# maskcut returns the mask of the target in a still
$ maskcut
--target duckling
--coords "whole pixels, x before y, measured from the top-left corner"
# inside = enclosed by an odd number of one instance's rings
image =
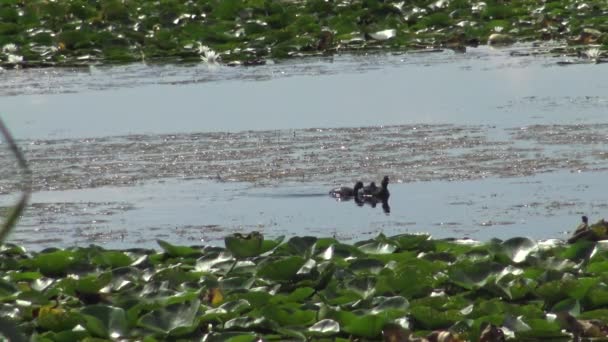
[[[359,196],[358,195],[360,191],[363,187],[363,183],[359,181],[357,181],[353,188],[347,187],[340,187],[330,190],[329,193],[332,197],[339,198],[346,198],[355,196]]]
[[[385,175],[381,183],[381,187],[377,188],[373,182],[370,185],[368,189],[364,187],[363,195],[366,197],[373,197],[377,199],[384,200],[389,198],[390,194],[389,189],[388,191],[389,177]],[[372,187],[373,184],[373,189]]]
[[[588,218],[587,216],[583,216],[581,217],[582,221],[576,229],[574,233],[575,236],[576,234],[584,231],[589,229],[588,226]]]
[[[362,188],[361,193],[364,196],[370,196],[377,191],[378,191],[378,187],[376,186],[375,182],[371,182],[369,186],[366,186]]]

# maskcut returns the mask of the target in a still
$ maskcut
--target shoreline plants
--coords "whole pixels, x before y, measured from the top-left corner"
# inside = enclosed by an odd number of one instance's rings
[[[608,334],[608,245],[604,242],[581,240],[571,244],[556,240],[541,242],[519,237],[482,243],[454,240],[434,240],[425,235],[382,236],[352,244],[344,244],[332,238],[297,237],[266,240],[259,232],[247,235],[235,234],[225,238],[226,248],[205,246],[178,246],[159,240],[160,251],[137,248],[115,251],[96,246],[61,249],[53,248],[28,253],[20,246],[5,244],[0,249],[0,333],[25,340],[27,336],[37,341],[166,340],[240,341],[281,340],[308,341],[431,341],[443,336],[453,341],[550,340],[554,341],[587,338],[606,338]]]
[[[516,41],[525,42],[557,41],[566,43],[581,53],[589,44],[605,51],[608,43],[608,3],[600,0],[576,1],[557,0],[545,2],[533,0],[502,1],[496,0],[426,0],[404,1],[350,0],[333,1],[319,0],[298,1],[244,0],[167,0],[155,1],[133,0],[57,0],[5,0],[0,5],[0,66],[7,68],[21,67],[82,66],[103,63],[156,62],[199,62],[208,58],[211,51],[219,61],[231,65],[248,65],[263,64],[268,59],[281,59],[294,56],[327,55],[345,51],[363,51],[386,49],[403,51],[412,49],[449,48],[459,51],[478,44],[509,44]]]

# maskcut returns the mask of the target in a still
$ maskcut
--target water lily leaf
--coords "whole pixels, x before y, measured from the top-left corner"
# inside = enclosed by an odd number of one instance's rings
[[[571,315],[575,317],[579,316],[581,309],[579,301],[575,299],[569,298],[555,304],[551,309],[551,312],[555,313],[562,312],[567,312]]]
[[[228,302],[216,308],[208,309],[199,319],[200,323],[206,322],[210,322],[215,321],[219,322],[227,320],[235,317],[240,315],[244,312],[248,311],[252,306],[247,300],[243,299],[239,299],[237,300]]]
[[[91,338],[86,330],[67,330],[59,332],[54,332],[50,331],[42,334],[36,340],[38,341],[51,342],[63,342],[82,341],[86,341]]]
[[[584,299],[585,307],[587,309],[603,308],[604,306],[608,305],[608,287],[604,284],[598,284],[598,285],[590,289],[587,293]]]
[[[193,247],[179,246],[173,245],[165,241],[158,239],[157,242],[162,249],[171,257],[183,257],[198,256],[202,254],[200,250],[192,248]]]
[[[102,267],[115,268],[128,266],[134,261],[123,252],[117,251],[104,251],[94,256],[91,261],[95,264]]]
[[[307,326],[313,323],[316,318],[316,311],[310,310],[301,310],[299,304],[295,303],[285,303],[281,304],[264,307],[260,312],[262,316],[275,322],[282,326]]]
[[[0,245],[0,255],[9,256],[17,256],[21,255],[22,256],[26,254],[26,250],[24,247],[10,243],[5,243]]]
[[[314,247],[317,241],[317,237],[304,236],[306,237],[294,237],[290,238],[288,242],[285,244],[285,248],[289,250],[289,254],[294,255],[298,255],[302,256],[309,257],[313,254]]]
[[[249,289],[253,284],[256,278],[248,277],[231,277],[222,279],[219,283],[221,289],[225,292],[232,290],[245,289]]]
[[[301,302],[308,298],[315,293],[315,290],[309,287],[299,287],[287,296],[275,296],[272,301],[273,303],[284,302]]]
[[[257,232],[253,232],[247,235],[243,235],[238,233],[225,237],[225,242],[226,248],[231,252],[233,256],[240,259],[245,258],[257,256],[263,253],[263,243],[264,239],[263,235]]]
[[[392,241],[396,242],[401,250],[419,250],[419,246],[424,243],[430,239],[430,235],[416,234],[404,234],[400,235],[397,235],[390,238]]]
[[[364,277],[358,277],[346,282],[346,288],[357,293],[364,299],[371,297],[375,292],[375,287],[377,279],[373,276],[366,276]]]
[[[569,259],[578,262],[589,259],[594,252],[596,243],[591,241],[580,240],[573,244],[572,244],[561,253],[561,257]]]
[[[85,326],[87,330],[96,336],[103,338],[108,338],[117,339],[120,337],[127,336],[127,320],[125,311],[121,308],[103,305],[92,305],[84,308],[80,311],[86,321]]]
[[[202,340],[209,342],[255,342],[261,340],[257,335],[252,333],[234,332],[225,332],[219,333],[216,332],[205,335]]]
[[[42,274],[38,272],[9,272],[5,275],[13,282],[26,281],[33,281],[37,280],[42,277]]]
[[[315,285],[314,283],[314,289],[318,291],[326,288],[331,281],[334,275],[336,268],[335,264],[332,262],[325,262],[317,266],[319,268],[320,274]]]
[[[109,284],[112,279],[112,275],[109,271],[98,275],[92,275],[75,279],[65,279],[67,280],[71,280],[70,285],[66,285],[66,291],[78,293],[83,294],[97,294],[103,288]]]
[[[351,262],[348,268],[355,273],[365,273],[378,274],[384,267],[386,263],[376,259],[372,259],[365,258],[361,259],[356,259]]]
[[[377,241],[373,241],[366,244],[358,246],[361,251],[368,254],[391,254],[397,250],[397,245],[389,242]]]
[[[488,281],[492,277],[496,276],[503,268],[501,265],[487,261],[470,263],[472,262],[463,261],[456,264],[451,268],[449,270],[448,274],[451,281],[464,288],[470,290],[476,288],[483,287]]]
[[[143,327],[152,331],[168,334],[180,328],[184,328],[183,334],[194,330],[196,328],[195,319],[200,307],[200,300],[197,299],[177,304],[169,305],[161,309],[155,310],[144,315],[138,320],[138,326]]]
[[[389,317],[385,314],[372,314],[357,316],[351,313],[344,312],[340,317],[340,323],[344,331],[355,336],[358,336],[372,339],[377,338],[382,334],[382,329],[389,321]]]
[[[46,306],[40,308],[37,319],[37,323],[40,328],[47,330],[58,332],[71,329],[83,321],[82,315],[71,311],[67,311],[60,307]]]
[[[275,281],[283,282],[292,281],[294,277],[300,268],[304,265],[305,261],[302,257],[296,256],[292,256],[290,257],[286,257],[278,260],[267,262],[261,265],[257,273],[257,276],[260,277]]]
[[[524,321],[530,328],[530,330],[520,331],[516,331],[516,338],[520,338],[553,339],[559,339],[571,336],[563,332],[559,324],[555,321],[551,322],[545,319],[529,319]]]
[[[376,293],[397,293],[407,298],[420,296],[429,293],[433,287],[434,279],[435,274],[429,268],[419,267],[427,265],[424,263],[414,263],[411,265],[401,265],[394,271],[386,269],[381,272],[377,277]]]
[[[228,321],[224,325],[224,330],[235,329],[239,329],[246,330],[258,328],[270,328],[274,325],[264,317],[254,318],[245,316],[241,317],[234,318]]]
[[[386,29],[388,30],[384,30],[372,33],[369,34],[372,39],[381,41],[386,40],[387,40],[396,36],[396,30],[394,29]]]
[[[316,261],[313,259],[308,259],[300,268],[297,272],[296,274],[300,276],[312,275],[316,269]]]
[[[538,284],[537,282],[531,279],[518,277],[507,282],[501,281],[496,282],[497,287],[503,290],[504,294],[511,300],[519,300],[527,296],[528,294],[533,293]]]
[[[232,266],[234,258],[229,252],[213,252],[206,254],[201,257],[196,261],[195,270],[201,272],[209,272],[214,270],[216,265],[224,265],[230,267]]]
[[[18,288],[10,282],[0,279],[0,298],[10,296],[14,294],[18,291]]]
[[[608,261],[600,261],[598,262],[594,262],[587,265],[585,269],[588,273],[602,274],[603,273],[608,272]]]
[[[31,262],[33,268],[38,269],[44,276],[53,277],[65,275],[68,271],[70,267],[74,265],[77,261],[74,252],[70,251],[57,250],[53,252],[39,254],[34,258],[30,260],[26,260],[27,263]]]
[[[590,289],[600,282],[598,278],[580,278],[566,277],[563,279],[547,282],[539,286],[536,290],[537,295],[542,298],[547,302],[554,303],[566,298],[571,298],[580,300],[586,296]]]
[[[371,314],[375,314],[380,313],[387,310],[399,310],[404,311],[409,308],[409,301],[405,298],[401,296],[394,296],[392,297],[375,297],[372,302],[373,307],[369,310]]]
[[[413,319],[424,329],[433,330],[446,329],[462,318],[458,310],[450,310],[440,311],[429,307],[419,306],[409,308]]]
[[[266,253],[274,249],[281,244],[285,237],[286,236],[281,236],[273,240],[263,240],[260,254]]]
[[[323,319],[308,328],[308,334],[315,336],[330,336],[336,334],[340,332],[340,326],[338,322],[334,320],[330,319]]]
[[[51,285],[55,283],[55,280],[50,278],[41,278],[36,280],[31,283],[31,288],[34,290],[41,292],[45,290]]]
[[[159,269],[150,279],[151,282],[156,282],[167,281],[168,288],[176,288],[182,284],[192,282],[192,283],[197,282],[200,278],[200,274],[195,273],[181,267],[167,267],[169,268]]]
[[[516,263],[520,263],[526,260],[529,254],[538,251],[538,246],[536,242],[528,238],[520,237],[516,237],[505,241],[502,244],[502,251],[512,262]]]
[[[257,308],[261,307],[274,300],[280,296],[274,296],[265,291],[249,291],[242,293],[236,293],[230,298],[237,298],[245,300],[249,302],[251,306]]]
[[[582,313],[577,317],[580,319],[588,319],[588,320],[592,319],[596,319],[604,322],[608,322],[608,309],[597,309],[599,310],[594,310],[586,311]]]

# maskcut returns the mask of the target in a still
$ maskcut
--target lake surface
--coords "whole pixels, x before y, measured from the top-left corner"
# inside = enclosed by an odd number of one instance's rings
[[[35,174],[33,202],[10,240],[34,248],[99,243],[107,247],[154,246],[157,238],[183,244],[220,243],[224,234],[257,230],[268,236],[319,235],[357,241],[381,233],[425,232],[437,237],[505,238],[523,235],[541,239],[566,237],[585,213],[594,221],[605,215],[608,201],[603,183],[608,169],[608,82],[605,64],[558,65],[566,57],[533,54],[541,48],[517,46],[506,49],[476,48],[461,54],[447,51],[421,53],[353,55],[303,59],[250,68],[200,65],[135,65],[81,69],[6,70],[0,73],[0,114],[21,145]],[[331,187],[360,180],[379,182],[383,175],[391,176],[390,215],[379,208],[337,202],[326,194]],[[6,206],[15,198],[16,176],[4,150],[0,203]]]

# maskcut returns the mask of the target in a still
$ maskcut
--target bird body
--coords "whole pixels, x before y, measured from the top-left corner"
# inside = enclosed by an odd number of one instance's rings
[[[355,184],[353,188],[347,187],[340,187],[330,190],[329,193],[332,197],[339,198],[346,198],[356,196],[358,196],[360,191],[363,187],[363,183],[359,181]]]
[[[377,187],[374,182],[370,183],[370,186],[364,188],[362,192],[362,196],[369,198],[373,198],[381,200],[385,200],[389,198],[390,194],[389,189],[388,191],[389,177],[385,176],[381,183],[381,187]]]

